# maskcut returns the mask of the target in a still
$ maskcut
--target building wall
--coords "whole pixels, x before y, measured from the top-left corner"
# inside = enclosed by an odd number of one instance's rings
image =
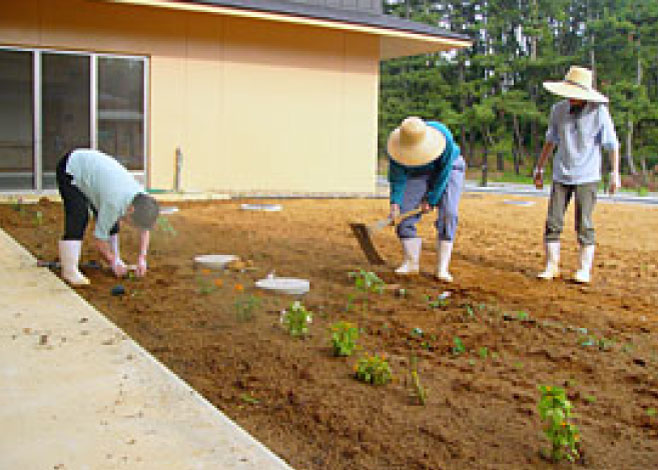
[[[150,149],[147,163],[149,187],[168,189],[174,186],[176,147],[183,151],[182,188],[189,190],[245,190],[332,191],[372,191],[375,187],[379,39],[371,35],[219,15],[165,10],[84,0],[23,0],[4,5],[0,21],[0,44],[4,45],[145,55],[150,57],[149,111]]]

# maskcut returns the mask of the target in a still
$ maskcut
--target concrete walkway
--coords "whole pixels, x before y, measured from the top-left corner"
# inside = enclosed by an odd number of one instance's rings
[[[4,232],[0,231],[0,259],[4,267],[0,272],[0,469],[15,470],[145,469],[282,470],[291,468],[226,417],[133,341],[47,269],[36,267],[36,260]]]

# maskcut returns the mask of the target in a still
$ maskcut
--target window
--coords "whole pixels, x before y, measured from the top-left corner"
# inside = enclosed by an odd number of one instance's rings
[[[146,81],[147,63],[145,58],[139,57],[104,55],[80,52],[62,52],[8,48],[0,48],[0,191],[55,189],[55,169],[58,161],[66,152],[79,147],[97,148],[115,157],[139,179],[143,180],[146,155]]]

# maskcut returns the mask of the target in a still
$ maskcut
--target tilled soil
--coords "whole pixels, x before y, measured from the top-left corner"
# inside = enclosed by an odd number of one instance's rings
[[[568,281],[578,262],[571,208],[563,236],[562,279],[549,282],[534,278],[543,267],[542,235],[547,200],[466,193],[461,204],[460,224],[451,269],[456,281],[449,286],[431,278],[436,260],[433,221],[426,217],[419,225],[424,243],[421,276],[397,277],[391,271],[401,259],[401,249],[390,227],[373,237],[388,266],[369,267],[349,229],[349,221],[374,222],[388,214],[385,200],[303,200],[251,201],[259,203],[276,202],[284,207],[279,213],[240,210],[246,200],[175,203],[181,211],[163,219],[153,234],[149,273],[146,278],[117,280],[105,270],[85,270],[93,285],[75,290],[219,408],[295,468],[307,470],[470,469],[547,469],[567,467],[546,461],[539,452],[547,446],[537,409],[539,384],[566,387],[582,437],[582,458],[574,465],[594,469],[658,469],[658,230],[658,208],[601,202],[596,209],[597,247],[592,285],[581,286]],[[35,205],[5,205],[0,208],[1,226],[39,258],[53,261],[62,224],[62,206],[43,200]],[[314,314],[308,337],[292,338],[280,324],[280,314],[296,298],[259,291],[253,283],[275,269],[277,276],[309,278],[312,290],[300,299]],[[355,381],[353,367],[364,353],[385,353],[394,372],[393,383],[374,387]],[[361,328],[360,349],[349,358],[332,357],[328,328],[338,320],[353,321]],[[192,264],[195,254],[236,254],[249,264],[245,270],[207,271]],[[366,304],[348,274],[361,269],[375,272],[388,284],[382,295],[371,294]],[[410,381],[410,364],[415,361],[428,400],[421,406]],[[137,233],[126,227],[122,240],[125,261],[134,262]],[[99,260],[88,237],[82,261]],[[123,296],[111,296],[111,288],[120,283],[126,288]],[[239,307],[255,297],[258,304],[251,309]],[[445,290],[451,292],[445,303],[436,300]],[[466,351],[455,350],[455,337],[461,340]]]

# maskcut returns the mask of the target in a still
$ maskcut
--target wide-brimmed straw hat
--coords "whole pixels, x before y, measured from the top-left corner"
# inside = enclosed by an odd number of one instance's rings
[[[594,89],[593,84],[593,76],[591,70],[578,66],[571,66],[563,81],[555,82],[548,81],[543,83],[544,88],[550,92],[559,96],[591,102],[602,103],[608,103],[608,98]]]
[[[446,147],[446,139],[442,132],[435,128],[426,124],[421,118],[411,116],[403,120],[399,127],[392,131],[388,139],[387,150],[392,159],[405,166],[420,166],[428,164],[440,156]]]

